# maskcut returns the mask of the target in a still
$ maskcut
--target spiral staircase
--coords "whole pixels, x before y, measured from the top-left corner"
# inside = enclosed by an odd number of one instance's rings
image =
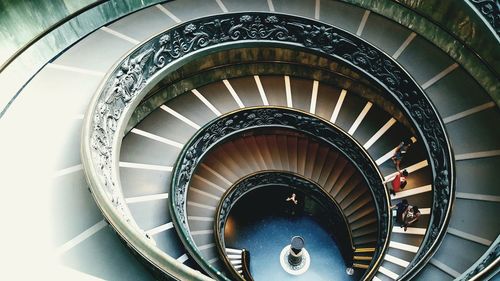
[[[433,41],[384,14],[380,7],[369,8],[356,1],[298,1],[178,0],[149,4],[108,23],[56,52],[35,71],[21,75],[26,63],[22,57],[0,72],[1,80],[12,99],[4,103],[1,117],[4,182],[8,188],[4,214],[13,214],[5,221],[12,233],[2,239],[12,255],[12,274],[19,274],[28,268],[27,275],[47,274],[75,279],[134,280],[174,279],[190,280],[233,279],[218,251],[218,242],[214,233],[217,209],[226,191],[244,177],[262,171],[287,171],[317,183],[341,209],[351,230],[354,248],[352,265],[361,276],[366,273],[374,280],[460,280],[497,278],[500,224],[495,215],[499,209],[500,195],[495,173],[500,165],[500,144],[497,61],[480,61],[496,78],[487,82],[477,81],[481,73],[456,53],[443,51],[438,38]],[[424,91],[444,125],[451,149],[454,168],[450,169],[451,200],[437,203],[437,180],[428,151],[436,144],[420,139],[420,128],[395,100],[383,95],[387,89],[373,84],[372,78],[353,68],[301,46],[296,49],[276,43],[268,45],[252,42],[236,46],[220,43],[206,53],[193,55],[182,67],[144,84],[144,96],[132,104],[126,121],[109,121],[106,126],[124,128],[117,139],[102,147],[119,147],[118,153],[112,156],[120,197],[109,200],[118,212],[110,211],[96,190],[95,183],[102,175],[92,172],[83,147],[95,145],[85,138],[85,125],[95,120],[93,108],[101,109],[97,96],[120,77],[116,73],[136,70],[132,66],[148,56],[131,58],[132,50],[146,50],[154,35],[178,28],[185,31],[191,21],[206,17],[210,19],[241,12],[240,19],[251,12],[270,13],[278,17],[293,16],[338,27],[365,41],[397,62]],[[291,110],[315,118],[338,129],[365,151],[382,180],[390,181],[396,171],[390,157],[401,140],[412,140],[412,145],[401,165],[410,172],[407,188],[390,198],[390,206],[404,199],[421,209],[422,217],[406,230],[391,222],[387,242],[381,244],[378,203],[362,173],[343,153],[333,151],[323,141],[300,134],[261,130],[219,143],[207,152],[194,171],[186,190],[185,225],[179,220],[171,185],[189,146],[200,131],[216,121],[235,113],[260,108]],[[427,240],[430,230],[440,232],[432,223],[433,210],[442,203],[453,207],[443,218],[442,233],[432,247]],[[389,1],[393,6],[406,8],[425,18],[418,8]],[[124,233],[130,228],[135,230],[137,239]],[[157,260],[164,260],[167,264],[158,267]],[[412,107],[411,115],[420,109]],[[122,217],[118,225],[114,217]]]

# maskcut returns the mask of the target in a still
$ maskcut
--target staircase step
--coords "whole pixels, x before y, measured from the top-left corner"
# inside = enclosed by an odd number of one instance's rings
[[[260,136],[255,136],[255,141],[257,145],[257,151],[261,151],[260,152],[264,161],[264,165],[266,166],[268,170],[275,170],[276,168],[274,164],[273,158],[269,149],[267,140],[265,136],[263,135],[258,135]]]
[[[352,165],[348,165],[342,172],[342,173],[335,183],[332,189],[331,188],[330,194],[332,194],[332,196],[336,198],[338,194],[355,173],[357,171],[356,170]]]
[[[318,182],[319,185],[324,187],[325,186],[329,176],[334,168],[336,164],[336,162],[339,157],[339,152],[329,151],[327,157],[327,159],[321,171],[321,173],[319,177]]]
[[[373,253],[375,250],[375,248],[356,248],[354,252],[357,253]]]
[[[376,237],[372,235],[364,235],[366,236],[357,237],[353,237],[354,245],[357,247],[365,247],[370,248],[370,246],[373,246],[377,240],[377,237]]]
[[[343,209],[345,209],[351,206],[356,200],[361,199],[366,197],[370,197],[370,194],[368,194],[368,191],[360,188],[356,188],[353,192],[349,193],[344,200],[341,201],[340,204]]]
[[[281,170],[283,169],[283,165],[279,149],[277,142],[276,136],[274,135],[266,135],[265,138],[268,145],[269,151],[271,156],[272,162],[267,164],[272,164],[273,167],[277,170]]]
[[[219,80],[219,82],[209,84],[198,88],[198,91],[217,109],[223,114],[231,111],[239,109],[239,107],[237,103],[231,95],[229,91],[223,82]]]
[[[460,161],[456,161],[457,189],[458,192],[471,193],[483,194],[487,195],[500,196],[500,189],[496,188],[492,189],[490,184],[497,180],[496,177],[497,167],[500,167],[500,156],[474,159]],[[472,177],[469,175],[475,175]]]
[[[358,29],[364,13],[364,10],[356,6],[341,2],[321,1],[320,4],[320,19],[325,22],[341,27],[346,30],[354,34],[356,33]]]
[[[337,125],[347,132],[365,106],[366,105],[366,101],[354,93],[348,92],[343,102],[342,107],[340,111],[337,119],[335,123]]]
[[[373,220],[369,220],[366,225],[359,227],[355,229],[353,227],[352,232],[353,237],[357,237],[372,234],[377,235],[378,226],[375,220],[371,219]],[[357,227],[357,225],[354,225],[352,226]]]
[[[290,79],[290,84],[292,92],[293,107],[301,110],[309,113],[311,100],[311,95],[313,87],[313,81],[307,79],[303,79],[291,76]],[[308,9],[312,8],[305,5],[300,5],[302,6],[301,10]],[[289,7],[291,3],[292,5],[292,0],[285,5],[285,6]]]
[[[336,162],[334,167],[331,172],[324,186],[325,190],[329,192],[330,193],[334,187],[335,184],[343,172],[343,171],[347,165],[347,160],[343,157],[339,157]]]
[[[188,192],[188,200],[192,201],[193,202],[198,202],[216,207],[220,199],[220,197],[209,192],[190,186]]]
[[[326,162],[328,158],[328,152],[330,149],[325,145],[321,145],[318,150],[318,154],[316,158],[316,161],[313,166],[313,171],[311,177],[312,181],[319,182],[320,177]]]
[[[202,17],[207,15],[221,13],[221,9],[216,3],[216,2],[200,0],[187,0],[181,3],[174,1],[170,1],[162,5],[182,21],[187,21],[195,18]],[[197,7],[197,9],[190,9],[186,7]]]
[[[210,229],[211,230],[213,229],[214,221],[204,220],[189,220],[188,218],[188,222],[189,228],[191,231],[197,231]],[[187,211],[187,212],[189,216],[189,208]]]
[[[342,89],[325,83],[319,83],[317,98],[316,108],[315,113],[316,115],[321,117],[326,120],[330,120],[331,116],[339,98]]]
[[[243,250],[238,249],[226,248],[225,250],[227,254],[232,253],[236,254],[241,255],[242,251]]]
[[[394,256],[388,253],[386,253],[384,257],[385,260],[396,265],[400,266],[400,267],[404,268],[408,267],[409,263],[409,261],[408,261],[396,256]]]
[[[434,256],[435,259],[440,261],[445,264],[449,267],[461,273],[461,272],[466,270],[476,262],[488,248],[488,247],[447,233],[438,251]],[[456,254],[458,253],[467,253],[465,254]]]
[[[374,105],[369,110],[365,117],[353,135],[353,136],[359,143],[363,145],[379,131],[391,118],[390,114],[389,114],[379,107]],[[375,143],[381,139],[386,137],[384,132],[380,137]]]
[[[356,262],[357,263],[353,263],[353,267],[356,268],[368,269],[369,265]]]
[[[422,236],[418,235],[408,235],[404,233],[397,233],[393,232],[391,235],[391,242],[401,243],[404,244],[416,247],[419,247],[423,238]]]
[[[425,266],[425,268],[415,277],[419,280],[439,280],[448,281],[455,280],[455,278],[440,269],[434,265],[433,264],[429,264]]]
[[[304,175],[305,173],[306,160],[308,147],[309,145],[309,139],[307,138],[300,138],[298,139],[297,150],[297,169],[298,173]]]
[[[374,214],[376,213],[374,208],[370,205],[360,208],[354,213],[351,216],[347,217],[348,220],[351,224],[356,221],[366,216],[367,217],[373,217],[369,214]]]
[[[337,202],[342,202],[349,194],[351,192],[356,188],[361,188],[365,189],[367,188],[363,181],[362,176],[363,175],[357,174],[353,174],[355,175],[351,176],[341,189],[335,198],[336,198]]]
[[[253,165],[251,165],[251,158],[246,158],[244,154],[242,153],[243,149],[238,148],[233,141],[228,141],[228,142],[224,144],[224,146],[225,154],[231,158],[236,163],[229,162],[232,164],[237,164],[237,166],[230,166],[234,169],[237,169],[239,165],[239,169],[244,173],[247,174],[251,173],[255,171],[255,169]]]
[[[363,196],[365,197],[361,197],[354,201],[354,203],[352,204],[347,208],[343,210],[345,215],[348,216],[352,215],[354,212],[358,210],[367,205],[373,204],[372,203],[372,198],[367,196]]]
[[[289,156],[288,156],[290,152],[288,151],[287,136],[283,135],[278,135],[277,137],[276,135],[276,140],[278,151],[280,154],[280,158],[282,161],[282,166],[283,170],[288,171],[290,171],[290,163]]]
[[[316,159],[317,159],[320,146],[319,143],[315,142],[310,142],[308,148],[306,155],[306,160],[305,171],[304,176],[305,174],[306,178],[312,179],[314,168],[315,170]]]
[[[389,247],[386,253],[391,256],[407,261],[412,261],[415,256],[416,253],[408,251],[398,249],[391,247]],[[392,242],[391,240],[390,244]]]
[[[140,202],[132,204],[128,204],[128,207],[135,221],[139,226],[142,230],[148,230],[171,221],[170,215],[168,211],[168,200],[155,200],[153,201]]]
[[[168,101],[168,107],[179,113],[188,119],[192,121],[200,126],[203,126],[218,116],[205,104],[197,97],[195,95],[191,90]],[[200,94],[205,97],[201,92]],[[168,91],[167,89],[164,90]]]
[[[495,240],[500,230],[497,214],[500,212],[500,205],[496,202],[481,201],[456,198],[454,206],[454,212],[451,218],[449,226],[459,230],[491,241]]]
[[[263,102],[258,90],[257,85],[253,76],[245,76],[247,77],[234,78],[228,80],[234,90],[238,95],[242,102],[246,107],[257,106],[262,106]]]
[[[412,135],[408,128],[399,122],[396,122],[385,132],[383,136],[374,143],[369,147],[368,151],[371,157],[376,161],[382,157],[387,153],[392,151],[391,156],[393,155],[394,150],[399,144],[402,140],[406,140],[411,139]],[[392,160],[389,158],[381,164],[392,164]]]
[[[353,231],[355,231],[368,226],[377,222],[377,218],[374,216],[368,216],[363,218],[362,218],[350,224]]]

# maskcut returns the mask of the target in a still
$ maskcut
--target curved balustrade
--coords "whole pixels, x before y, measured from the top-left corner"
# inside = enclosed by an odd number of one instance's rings
[[[496,33],[497,36],[500,36],[500,9],[498,1],[490,0],[465,0],[475,7],[478,14],[482,17],[484,21],[488,23],[492,29],[492,31]]]
[[[491,244],[489,248],[478,261],[460,276],[456,280],[462,281],[471,280],[488,280],[496,275],[500,272],[500,268],[497,266],[500,262],[500,234],[495,241]]]
[[[220,256],[228,268],[232,268],[228,259],[224,252],[225,245],[224,232],[227,219],[233,206],[246,194],[256,189],[268,186],[277,187],[288,187],[299,190],[321,204],[324,208],[325,212],[324,216],[328,218],[337,227],[332,231],[337,241],[347,267],[352,267],[354,248],[350,227],[346,217],[341,208],[335,200],[317,184],[301,176],[289,172],[277,171],[263,171],[244,178],[234,184],[225,192],[219,203],[216,213],[216,221],[214,225],[214,230],[216,243]],[[237,273],[233,271],[233,275],[237,277]]]
[[[333,147],[347,157],[363,176],[372,194],[377,212],[377,216],[379,224],[379,246],[374,256],[371,268],[366,277],[369,280],[380,262],[388,242],[391,224],[389,212],[389,198],[388,193],[382,182],[382,178],[376,166],[363,148],[351,137],[336,126],[305,113],[287,108],[269,107],[258,107],[237,111],[215,119],[200,129],[184,147],[176,163],[171,184],[171,212],[173,216],[173,220],[181,234],[181,238],[198,262],[208,271],[216,275],[221,274],[208,263],[202,259],[190,233],[187,221],[186,207],[187,203],[187,192],[191,179],[195,172],[198,165],[210,149],[236,134],[263,127],[282,128],[292,129],[319,139]],[[221,215],[216,219],[220,220],[227,215],[226,211],[232,201],[247,191],[244,187],[233,193],[229,190],[230,196],[229,201],[223,202],[224,207],[220,209]],[[306,186],[307,181],[299,181]],[[217,227],[216,231],[220,233],[221,229]],[[251,184],[245,187],[250,188]]]
[[[487,22],[495,21],[495,17],[498,24],[498,4],[495,8],[494,0],[478,0],[444,1],[435,0],[429,1],[409,1],[395,0],[369,1],[343,0],[341,1],[369,10],[408,28],[415,31],[419,35],[426,39],[446,53],[461,65],[489,94],[498,103],[498,79],[499,69],[494,63],[498,58],[498,48],[489,47],[498,45],[498,35],[494,32],[499,27]],[[474,9],[468,6],[475,6]]]
[[[105,216],[124,238],[128,242],[132,244],[143,239],[137,228],[132,224],[122,223],[131,220],[125,206],[118,178],[118,158],[122,135],[129,119],[137,105],[151,88],[161,79],[190,60],[199,59],[204,53],[246,44],[256,45],[281,44],[315,52],[344,63],[362,72],[375,83],[387,91],[389,99],[396,101],[416,129],[417,138],[421,139],[427,149],[434,181],[433,188],[434,201],[431,216],[430,225],[421,248],[402,276],[406,277],[414,275],[422,265],[428,261],[438,246],[445,232],[454,196],[454,176],[453,157],[443,125],[434,107],[414,80],[394,60],[363,40],[349,33],[329,25],[311,20],[292,16],[264,13],[241,13],[220,15],[194,20],[180,25],[156,36],[139,46],[124,58],[113,71],[109,73],[92,102],[87,113],[82,138],[82,159],[92,191]],[[141,254],[156,253],[149,258],[156,267],[165,268],[161,260],[154,256],[158,255],[157,249],[136,247]]]
[[[247,250],[243,249],[242,252],[242,272],[243,276],[246,281],[254,281],[250,273],[249,265],[250,263],[250,254]]]

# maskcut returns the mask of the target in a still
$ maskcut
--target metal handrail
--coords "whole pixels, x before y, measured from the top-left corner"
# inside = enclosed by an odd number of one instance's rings
[[[242,249],[241,257],[242,261],[242,271],[245,281],[254,281],[254,280],[250,272],[250,267],[249,269],[250,261],[250,253],[246,249]]]
[[[446,28],[440,23],[433,19],[428,17],[421,12],[417,10],[412,9],[406,5],[402,1],[388,0],[394,3],[394,4],[410,11],[429,22],[437,27],[453,39],[460,43],[460,45],[473,55],[477,59],[493,74],[498,78],[500,75],[497,71],[495,71],[489,62],[484,59],[481,55],[466,42]],[[359,2],[347,0],[335,0],[340,1],[349,5],[365,9],[372,11],[373,7],[369,2]],[[401,24],[397,18],[393,18],[383,14],[373,11],[373,12],[382,17],[398,24]],[[434,45],[437,45],[429,38],[423,37],[428,41]],[[415,28],[406,27],[413,30]],[[469,0],[464,0],[462,1],[466,2]],[[441,50],[446,51],[440,47]],[[483,21],[482,17],[480,21]]]
[[[498,266],[500,263],[500,236],[499,234],[485,253],[468,269],[465,272],[455,279],[457,281],[463,281],[488,280],[497,275],[500,271],[500,267]]]
[[[340,225],[341,229],[346,230],[349,245],[348,250],[342,242],[345,238],[338,239],[342,244],[340,247],[346,261],[348,267],[352,266],[352,261],[355,248],[353,244],[352,230],[346,216],[337,201],[325,190],[317,183],[298,174],[289,171],[273,170],[264,170],[247,175],[236,182],[224,192],[220,200],[215,213],[215,219],[214,230],[216,243],[215,244],[222,259],[226,265],[230,268],[230,263],[224,253],[225,244],[224,237],[224,233],[225,223],[229,215],[230,210],[243,195],[255,189],[268,186],[288,186],[287,180],[293,183],[293,188],[296,188],[305,193],[318,193],[325,205],[332,206],[336,217],[341,217],[344,225]],[[242,193],[241,188],[249,188]],[[269,180],[266,183],[260,182],[262,180]]]
[[[183,148],[176,162],[172,175],[170,194],[170,209],[173,222],[180,234],[182,240],[191,254],[202,266],[206,270],[218,275],[218,270],[208,263],[204,261],[189,231],[189,227],[187,223],[187,193],[191,179],[195,172],[196,168],[211,149],[228,139],[244,132],[250,132],[257,128],[265,127],[274,128],[288,128],[314,137],[332,146],[346,157],[356,168],[364,178],[372,194],[379,223],[377,253],[371,263],[371,268],[364,274],[367,280],[371,279],[382,260],[382,257],[388,246],[392,225],[390,218],[390,200],[388,192],[383,183],[383,178],[375,163],[362,146],[350,135],[335,125],[321,118],[300,110],[276,106],[267,106],[263,107],[252,107],[233,111],[211,121],[198,131]]]
[[[164,77],[183,65],[208,53],[241,46],[246,44],[253,46],[282,46],[293,47],[323,55],[328,58],[338,60],[357,70],[387,92],[386,98],[394,101],[401,109],[416,130],[416,137],[421,139],[428,153],[428,158],[433,176],[433,187],[434,200],[429,229],[425,235],[423,245],[417,253],[416,257],[406,269],[406,273],[419,271],[437,249],[443,238],[449,219],[454,196],[455,180],[453,157],[450,144],[442,121],[433,105],[420,87],[404,69],[397,62],[377,48],[360,38],[343,30],[327,24],[299,17],[274,13],[229,13],[193,20],[179,25],[148,40],[127,54],[106,77],[89,108],[82,137],[82,158],[86,158],[85,170],[93,174],[94,181],[91,185],[92,191],[104,193],[110,201],[97,203],[114,206],[121,217],[113,218],[132,221],[126,210],[118,174],[119,151],[122,135],[133,111],[150,89]],[[130,235],[137,230],[131,225],[124,234]]]

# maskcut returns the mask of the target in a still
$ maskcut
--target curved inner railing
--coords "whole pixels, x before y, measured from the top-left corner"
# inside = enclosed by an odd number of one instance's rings
[[[349,135],[334,125],[306,113],[293,109],[277,107],[259,107],[240,110],[220,117],[211,121],[198,131],[184,147],[176,163],[172,178],[170,196],[172,217],[177,230],[181,232],[181,238],[192,255],[206,270],[216,276],[221,273],[202,258],[200,252],[197,248],[189,231],[186,209],[187,203],[187,193],[191,179],[203,158],[213,147],[238,134],[248,131],[265,127],[290,129],[318,139],[333,147],[349,159],[363,177],[368,186],[373,198],[379,224],[378,245],[370,269],[366,275],[366,279],[370,279],[381,262],[381,257],[385,251],[389,238],[391,225],[390,206],[390,201],[388,193],[383,183],[382,177],[375,164],[364,149]]]
[[[246,281],[255,281],[250,273],[249,265],[250,263],[250,253],[244,249],[242,251],[242,273],[245,280]]]
[[[429,226],[420,249],[414,259],[401,277],[413,276],[430,258],[439,246],[448,223],[454,196],[454,168],[450,145],[442,123],[437,112],[423,91],[404,69],[391,58],[375,47],[354,35],[330,25],[303,18],[286,15],[266,13],[240,13],[213,16],[194,20],[177,26],[152,38],[131,51],[107,77],[92,101],[86,116],[82,137],[82,159],[90,186],[97,201],[107,219],[127,241],[133,244],[142,241],[140,230],[135,227],[125,206],[118,176],[118,159],[122,135],[135,107],[155,84],[169,73],[180,67],[188,61],[201,58],[205,52],[245,45],[254,46],[274,43],[304,49],[339,61],[360,71],[389,94],[385,97],[399,105],[416,131],[416,136],[426,147],[433,178],[433,195],[434,199]],[[146,249],[138,249],[142,255],[148,255],[154,265],[163,269],[162,260],[166,259],[155,249],[146,246]]]
[[[331,197],[317,184],[303,177],[293,173],[281,171],[264,171],[250,175],[233,184],[224,194],[221,198],[217,207],[214,228],[216,244],[220,257],[224,262],[228,268],[233,268],[223,249],[226,248],[224,235],[226,223],[232,208],[246,194],[260,188],[267,187],[286,187],[298,190],[320,203],[325,213],[322,215],[335,225],[335,229],[331,230],[336,240],[347,267],[352,267],[354,251],[354,247],[348,221],[337,202]],[[238,276],[236,272],[232,270],[234,276]]]

